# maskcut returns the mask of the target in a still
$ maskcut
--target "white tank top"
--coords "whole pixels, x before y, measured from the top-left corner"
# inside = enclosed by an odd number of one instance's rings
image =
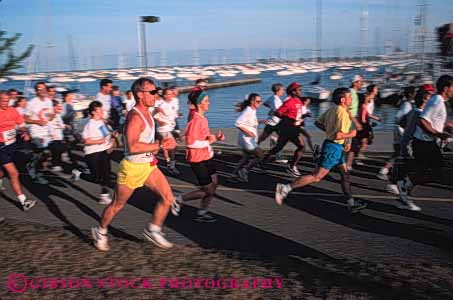
[[[148,121],[145,117],[139,110],[134,107],[133,109],[140,115],[145,124],[145,128],[140,134],[139,138],[139,142],[144,143],[150,143],[148,144],[154,143],[155,138],[154,121],[150,114],[150,118],[152,122],[152,127],[148,122]],[[128,148],[127,137],[128,136],[124,135],[125,139],[124,145],[125,149],[125,157],[129,162],[138,163],[150,163],[155,159],[153,153],[149,152],[137,154],[131,154]]]

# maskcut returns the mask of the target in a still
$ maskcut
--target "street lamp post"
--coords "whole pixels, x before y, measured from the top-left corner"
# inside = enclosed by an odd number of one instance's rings
[[[160,22],[160,18],[155,16],[140,16],[139,19],[138,25],[139,33],[140,58],[141,68],[143,69],[145,77],[146,76],[148,76],[148,68],[147,55],[146,38],[145,23],[155,23]]]

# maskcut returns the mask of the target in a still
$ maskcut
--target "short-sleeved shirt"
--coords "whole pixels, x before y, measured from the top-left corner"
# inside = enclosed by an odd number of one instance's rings
[[[447,112],[445,102],[441,95],[433,95],[427,103],[423,111],[419,117],[429,122],[434,129],[439,132],[443,132],[446,123],[447,117]],[[414,135],[414,137],[420,140],[425,141],[436,141],[436,137],[429,134],[419,126],[417,125]]]
[[[357,92],[354,88],[350,88],[350,92],[352,97],[352,103],[349,109],[350,109],[352,117],[357,117],[359,108],[359,96]]]
[[[108,95],[105,95],[100,92],[96,94],[96,100],[102,103],[102,108],[104,112],[104,119],[108,119],[110,116],[111,104],[112,100],[111,95],[107,94]]]
[[[258,125],[258,121],[256,113],[256,110],[248,106],[241,112],[241,113],[235,122],[235,127],[242,127],[254,133],[255,137],[250,137],[246,135],[243,131],[240,131],[238,138],[238,144],[243,148],[247,150],[254,150],[258,144],[256,142],[258,133],[257,129]]]
[[[179,102],[177,99],[172,99],[172,100],[168,102],[166,101],[162,101],[158,103],[158,104],[154,106],[157,107],[161,109],[165,113],[157,113],[154,117],[155,119],[166,123],[166,125],[159,126],[157,130],[158,130],[159,133],[169,132],[173,131],[176,125],[176,119],[178,118]]]
[[[22,116],[18,113],[16,109],[12,107],[8,107],[8,108],[4,110],[0,110],[0,142],[6,145],[13,144],[16,140],[16,126],[24,126],[24,120]]]
[[[342,106],[337,105],[331,108],[321,115],[317,121],[322,124],[325,128],[326,138],[327,139],[334,142],[338,144],[344,144],[344,139],[335,140],[335,139],[338,132],[347,133],[349,132],[351,125],[351,120],[348,111]]]
[[[86,155],[107,150],[111,147],[111,134],[104,122],[104,120],[89,119],[89,120],[86,124],[83,129],[82,135],[83,139],[97,139],[106,138],[106,142],[102,144],[86,145],[84,147],[84,152]]]
[[[48,115],[54,113],[52,102],[47,98],[42,99],[35,97],[28,102],[26,106],[25,113],[30,119],[35,120],[48,120]],[[47,125],[41,126],[37,124],[30,124],[29,127],[30,133],[32,138],[42,138],[48,136],[48,129]]]
[[[265,104],[270,108],[269,113],[268,122],[269,120],[269,125],[273,126],[277,125],[280,121],[280,120],[281,119],[274,115],[274,113],[283,103],[281,99],[277,95],[273,95],[267,99],[264,104]]]

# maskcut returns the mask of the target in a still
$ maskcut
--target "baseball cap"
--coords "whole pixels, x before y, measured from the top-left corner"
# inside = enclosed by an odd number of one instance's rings
[[[288,93],[301,87],[303,86],[297,82],[294,82],[292,83],[287,87],[287,91]]]
[[[431,92],[435,92],[434,86],[431,84],[426,84],[422,85],[421,89],[424,91]]]

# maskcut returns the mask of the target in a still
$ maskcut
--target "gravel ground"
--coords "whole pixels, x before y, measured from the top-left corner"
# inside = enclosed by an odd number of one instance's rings
[[[107,253],[97,252],[88,238],[89,232],[84,232],[86,239],[81,239],[64,228],[17,221],[8,219],[0,228],[0,299],[160,299],[373,299],[450,299],[453,288],[453,265],[436,266],[426,262],[419,261],[413,264],[373,264],[359,260],[344,261],[291,257],[277,257],[272,260],[250,255],[205,249],[190,245],[178,245],[170,250],[162,250],[146,242],[137,242],[111,237],[111,251]],[[13,293],[10,289],[25,290],[21,293]],[[52,277],[59,280],[52,282]]]

